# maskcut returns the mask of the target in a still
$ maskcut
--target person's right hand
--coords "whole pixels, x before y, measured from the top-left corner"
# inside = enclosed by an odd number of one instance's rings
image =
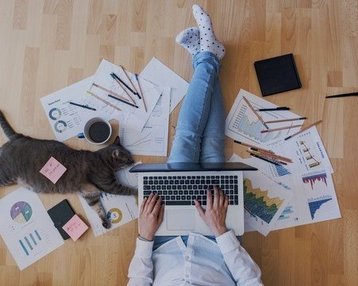
[[[141,205],[140,210],[138,221],[139,235],[143,238],[150,241],[153,240],[155,234],[161,224],[163,220],[164,214],[164,205],[161,204],[161,198],[159,198],[157,194],[154,196],[152,192],[149,197],[144,199]]]
[[[204,210],[199,202],[195,199],[195,206],[200,216],[209,227],[216,237],[219,236],[228,231],[225,223],[227,211],[229,203],[228,198],[224,195],[222,190],[221,190],[216,186],[214,186],[214,196],[212,196],[211,190],[207,190],[207,203],[206,210]]]

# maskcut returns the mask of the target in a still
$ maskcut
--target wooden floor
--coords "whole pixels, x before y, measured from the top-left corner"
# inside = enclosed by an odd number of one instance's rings
[[[261,95],[252,63],[256,60],[288,53],[294,53],[303,85],[301,89],[266,98],[274,103],[291,107],[296,113],[308,116],[308,124],[323,118],[323,123],[318,128],[335,170],[334,181],[343,219],[272,232],[266,238],[255,232],[244,236],[244,246],[261,268],[265,285],[358,285],[358,158],[357,145],[358,103],[357,98],[325,100],[325,95],[358,90],[358,2],[354,0],[280,0],[249,0],[215,1],[197,1],[210,12],[217,36],[225,44],[227,52],[222,64],[221,77],[226,110],[229,110],[240,88]],[[154,55],[185,79],[190,80],[192,71],[188,54],[174,42],[176,34],[185,28],[195,24],[190,10],[195,1],[173,0],[132,1],[70,0],[0,0],[0,107],[17,131],[39,138],[54,138],[40,103],[40,98],[94,73],[101,59],[105,58],[138,73]],[[126,285],[128,266],[134,251],[137,221],[97,238],[90,231],[77,242],[70,241],[35,264],[20,272],[2,240],[0,240],[0,285]],[[40,195],[47,209],[65,197],[56,195]],[[84,214],[77,197],[71,194],[66,197],[78,213]],[[67,143],[75,148],[90,148],[82,141],[74,138]],[[238,150],[231,139],[227,138],[227,156]],[[170,128],[172,137],[176,122],[178,108],[171,117]],[[166,158],[136,157],[145,162],[162,161]],[[15,189],[16,187],[1,188],[1,197]],[[0,131],[0,143],[7,141]]]

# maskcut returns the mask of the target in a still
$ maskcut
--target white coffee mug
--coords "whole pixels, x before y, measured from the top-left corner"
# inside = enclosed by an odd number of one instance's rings
[[[84,127],[84,131],[83,134],[86,140],[91,143],[97,145],[103,144],[107,142],[110,138],[112,134],[112,128],[109,122],[106,120],[99,117],[95,117],[87,121]]]

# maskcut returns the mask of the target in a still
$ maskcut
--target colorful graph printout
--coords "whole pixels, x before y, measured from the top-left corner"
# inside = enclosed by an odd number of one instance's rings
[[[262,130],[266,130],[265,127],[245,101],[243,97],[245,97],[255,109],[264,108],[275,108],[277,106],[261,98],[241,89],[226,119],[226,126],[225,131],[226,135],[234,139],[248,143],[254,143],[257,145],[266,145],[283,140],[286,137],[300,130],[296,127],[273,132],[261,133]],[[296,118],[300,116],[289,111],[282,111],[278,112],[259,112],[264,121],[269,121],[292,118]],[[278,128],[303,124],[304,120],[299,120],[294,123],[290,122],[275,123],[274,125],[270,124],[268,128]]]
[[[41,202],[37,194],[26,188],[21,188],[3,197],[0,201],[0,233],[13,258],[16,262],[20,270],[24,269],[57,248],[63,244],[63,239],[55,227],[47,212]]]
[[[87,216],[88,220],[91,225],[94,235],[97,236],[104,234],[109,231],[117,228],[137,218],[138,216],[138,201],[136,196],[115,195],[102,192],[100,198],[104,207],[107,212],[107,217],[110,218],[112,224],[110,229],[106,229],[102,226],[102,222],[97,214],[87,203],[79,194],[80,201],[84,209]],[[137,176],[133,173],[129,173],[130,166],[116,173],[116,175],[121,183],[134,189],[138,188],[137,187]]]
[[[244,172],[244,197],[245,221],[255,229],[264,235],[268,234],[270,230],[275,224],[277,220],[286,206],[289,198],[289,193],[285,189],[262,176],[258,181],[256,178],[255,172]]]

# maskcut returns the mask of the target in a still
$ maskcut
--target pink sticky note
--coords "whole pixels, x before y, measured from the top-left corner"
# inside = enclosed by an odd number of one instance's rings
[[[51,180],[51,182],[55,184],[65,172],[67,169],[59,162],[54,158],[52,156],[43,167],[40,171],[41,175],[42,174],[50,180]]]
[[[88,226],[82,221],[78,215],[74,215],[63,227],[64,231],[75,241],[80,237],[81,237],[84,232],[88,229]]]

